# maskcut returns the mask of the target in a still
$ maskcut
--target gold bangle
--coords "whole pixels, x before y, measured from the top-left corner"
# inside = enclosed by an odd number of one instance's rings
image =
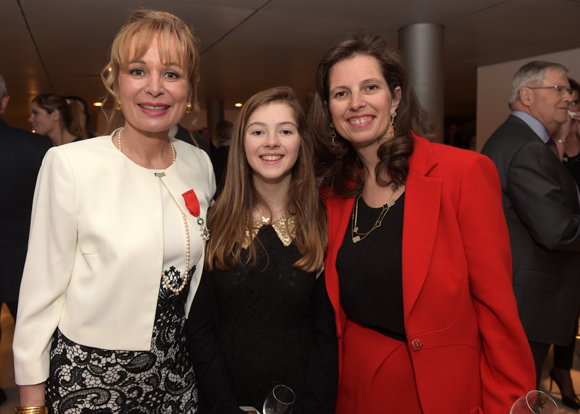
[[[44,406],[31,406],[29,407],[16,407],[14,413],[15,414],[48,414],[48,407]]]

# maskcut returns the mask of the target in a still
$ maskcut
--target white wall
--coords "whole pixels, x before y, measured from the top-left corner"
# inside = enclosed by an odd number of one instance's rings
[[[477,113],[476,117],[477,151],[481,151],[484,144],[493,132],[504,122],[511,112],[508,106],[508,101],[512,80],[515,73],[522,65],[534,60],[544,60],[562,64],[569,69],[568,76],[580,82],[580,48],[566,51],[543,55],[487,66],[477,68]]]

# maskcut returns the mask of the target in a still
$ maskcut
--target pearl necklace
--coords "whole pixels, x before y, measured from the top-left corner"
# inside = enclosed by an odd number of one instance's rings
[[[182,282],[179,288],[175,289],[171,286],[169,279],[167,277],[166,272],[162,270],[163,281],[166,287],[175,294],[179,294],[183,290],[187,284],[189,277],[190,252],[190,239],[189,230],[186,217],[184,213],[180,210],[185,230],[186,238],[186,260],[185,271]]]
[[[117,133],[118,141],[118,150],[122,152],[121,134],[124,129],[125,128],[120,128],[118,134]],[[170,138],[169,140],[170,145],[172,152],[172,163],[174,163],[176,159],[176,150]]]
[[[187,223],[187,219],[184,213],[180,210],[185,230],[186,240],[186,261],[185,270],[183,278],[181,285],[176,289],[172,287],[168,278],[165,271],[162,269],[162,276],[164,284],[169,290],[176,294],[178,294],[184,289],[187,284],[189,277],[190,253],[190,239],[189,228]],[[120,128],[118,134],[118,150],[122,153],[121,134],[124,128]],[[172,151],[172,163],[174,163],[176,159],[176,152],[173,143],[169,140]]]

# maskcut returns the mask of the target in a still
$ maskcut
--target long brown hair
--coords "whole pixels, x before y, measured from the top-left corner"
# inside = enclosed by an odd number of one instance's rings
[[[85,123],[82,109],[75,103],[58,94],[52,93],[45,93],[37,96],[31,101],[50,114],[56,109],[60,114],[59,121],[62,127],[77,138],[88,138],[88,132]]]
[[[400,52],[389,46],[387,40],[382,36],[366,30],[362,30],[352,34],[329,50],[323,57],[318,67],[316,91],[309,115],[309,122],[316,138],[317,158],[317,171],[324,179],[323,186],[327,189],[326,194],[332,193],[345,197],[351,197],[360,194],[364,185],[364,171],[362,162],[351,144],[337,133],[333,143],[330,125],[331,117],[328,109],[329,95],[329,71],[335,64],[358,55],[367,55],[376,59],[382,68],[383,76],[393,97],[397,87],[401,87],[401,99],[396,111],[395,130],[394,137],[381,144],[377,151],[379,161],[376,166],[375,176],[378,183],[384,187],[392,183],[399,185],[405,184],[409,168],[408,160],[414,150],[414,142],[411,131],[431,139],[433,132],[426,127],[426,114],[421,108],[417,98],[409,82],[409,75]],[[391,180],[386,182],[381,177],[386,173]]]
[[[286,202],[286,210],[288,214],[296,216],[295,242],[302,256],[293,266],[309,272],[321,270],[327,243],[327,222],[325,213],[320,201],[313,168],[314,146],[312,137],[307,127],[306,118],[293,90],[288,87],[277,87],[257,93],[246,102],[234,125],[228,159],[228,167],[223,191],[208,214],[208,226],[213,234],[207,245],[206,264],[210,270],[214,267],[224,270],[234,267],[239,264],[255,266],[258,246],[253,236],[248,249],[247,261],[241,263],[241,245],[246,237],[246,229],[254,233],[252,212],[258,203],[267,204],[255,188],[253,182],[253,171],[247,160],[244,148],[245,134],[248,120],[256,109],[269,103],[278,102],[287,104],[293,111],[301,140],[301,144],[297,160],[293,168],[290,188]]]
[[[101,78],[110,98],[116,104],[118,100],[117,89],[117,84],[120,72],[128,66],[131,61],[142,56],[147,52],[154,37],[157,36],[158,47],[163,62],[168,62],[172,59],[177,59],[179,64],[187,71],[191,97],[192,109],[195,123],[199,115],[200,109],[198,94],[199,66],[200,65],[199,42],[190,29],[180,18],[166,12],[151,10],[135,10],[130,15],[116,36],[111,47],[109,62],[101,72]],[[109,121],[109,125],[115,124],[116,118],[120,116],[119,111],[114,111]],[[135,40],[134,56],[129,56],[133,42]],[[172,44],[175,48],[176,56],[170,56],[173,50]]]

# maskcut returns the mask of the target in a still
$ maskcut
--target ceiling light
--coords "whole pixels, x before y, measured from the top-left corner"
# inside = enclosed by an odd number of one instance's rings
[[[97,107],[99,107],[103,106],[103,103],[101,102],[94,102],[93,105]]]
[[[243,106],[243,104],[241,103],[235,103],[235,105],[234,106],[239,108]]]

